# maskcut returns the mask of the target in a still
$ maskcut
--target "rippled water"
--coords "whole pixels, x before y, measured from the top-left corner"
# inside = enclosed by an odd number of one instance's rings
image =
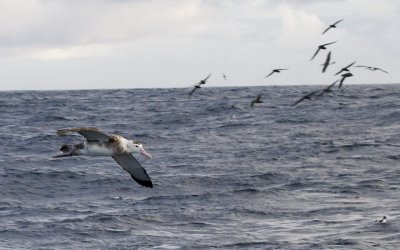
[[[229,88],[202,88],[189,98],[187,89],[171,89],[20,92],[0,92],[0,184],[0,249],[202,249],[206,248],[233,249],[398,249],[400,242],[400,200],[400,85],[361,85],[346,87],[344,91],[335,91],[315,101],[306,101],[293,108],[289,106],[303,94],[318,87],[306,86]],[[108,133],[117,131],[126,137],[142,141],[146,150],[155,158],[150,161],[140,160],[155,184],[153,189],[141,187],[111,158],[95,158],[81,157],[53,159],[62,143],[79,143],[83,139],[78,135],[60,137],[55,134],[56,129],[93,125]],[[249,102],[259,93],[263,93],[263,103],[252,109]],[[388,224],[375,223],[385,214],[388,218]]]

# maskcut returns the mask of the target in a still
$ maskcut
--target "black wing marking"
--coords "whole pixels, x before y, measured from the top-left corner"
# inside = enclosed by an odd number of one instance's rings
[[[125,170],[129,173],[134,180],[143,186],[152,188],[153,186],[152,182],[146,171],[141,165],[134,157],[132,154],[119,154],[121,155],[117,155],[113,156],[114,160]]]

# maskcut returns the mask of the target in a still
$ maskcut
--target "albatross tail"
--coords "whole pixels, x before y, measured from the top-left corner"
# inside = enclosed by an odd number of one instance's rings
[[[77,149],[79,148],[79,144],[77,145],[73,145],[63,144],[60,149],[61,153],[57,155],[53,156],[53,158],[67,157],[77,155]]]

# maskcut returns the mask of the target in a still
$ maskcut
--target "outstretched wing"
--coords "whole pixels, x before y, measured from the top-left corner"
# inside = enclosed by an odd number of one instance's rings
[[[334,42],[327,43],[322,45],[323,46],[325,46],[333,44],[337,42],[338,41],[334,41]]]
[[[342,19],[338,21],[333,24],[334,26],[343,21],[345,19]]]
[[[390,73],[380,68],[377,68],[375,69],[383,72],[388,74]]]
[[[190,96],[195,92],[197,88],[195,87],[189,92],[189,96]]]
[[[153,186],[152,182],[146,171],[141,165],[134,157],[132,154],[121,154],[113,156],[114,160],[125,170],[129,173],[134,180],[143,186],[152,188]]]
[[[269,77],[270,76],[275,72],[273,70],[272,72],[268,74],[265,78]]]
[[[110,138],[111,137],[99,131],[95,130],[81,130],[83,131],[78,131],[78,133],[85,137],[86,140],[89,141],[108,141]]]
[[[111,138],[107,135],[101,132],[96,128],[92,127],[80,127],[76,128],[64,129],[57,130],[57,134],[61,136],[70,134],[71,133],[77,132],[86,138],[86,140],[91,141],[106,141],[110,139]]]
[[[318,53],[320,49],[320,47],[318,47],[318,48],[310,60],[310,61],[313,60]]]
[[[321,33],[324,34],[330,29],[331,29],[331,26],[330,26]]]
[[[207,81],[211,76],[211,72],[207,77],[203,79],[203,81]]]

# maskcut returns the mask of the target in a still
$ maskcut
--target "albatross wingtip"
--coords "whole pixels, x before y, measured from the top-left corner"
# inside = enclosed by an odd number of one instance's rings
[[[133,179],[141,185],[145,187],[153,188],[153,184],[151,180],[143,180],[136,178],[132,175],[131,174],[132,179]]]

